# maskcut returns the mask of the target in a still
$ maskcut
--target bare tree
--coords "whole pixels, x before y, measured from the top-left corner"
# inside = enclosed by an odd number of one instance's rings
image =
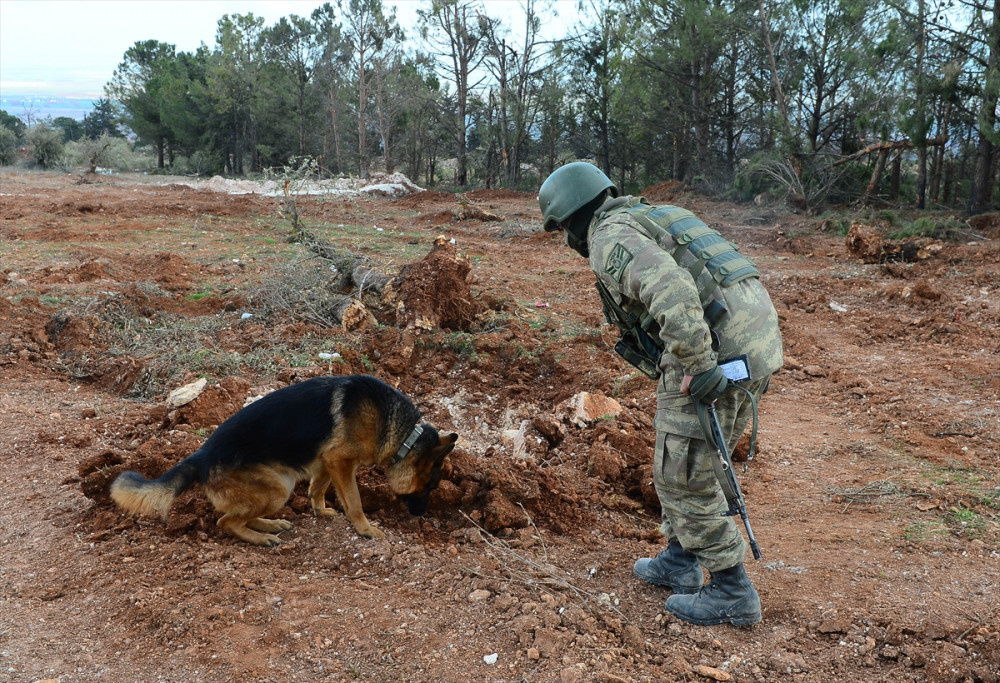
[[[351,62],[355,74],[357,91],[357,125],[359,164],[359,173],[363,179],[369,176],[372,153],[368,144],[369,116],[368,108],[374,97],[379,61],[387,58],[386,53],[397,49],[397,43],[404,38],[396,20],[394,11],[388,18],[384,14],[381,0],[346,0],[347,10],[345,14],[344,38],[351,49]],[[345,0],[339,0],[342,11]]]
[[[480,18],[487,42],[487,57],[484,63],[494,79],[491,101],[496,111],[495,137],[499,148],[507,183],[514,186],[520,181],[521,167],[525,157],[525,144],[538,121],[540,106],[539,93],[542,87],[542,76],[553,44],[540,39],[541,20],[536,10],[535,0],[526,0],[523,6],[524,22],[524,38],[520,46],[515,45],[502,33],[500,21],[494,19]]]
[[[467,141],[469,100],[471,91],[478,87],[484,77],[475,75],[484,57],[483,42],[483,28],[478,18],[484,12],[473,4],[454,0],[434,0],[429,10],[418,10],[421,24],[421,36],[432,46],[431,53],[443,55],[438,63],[443,76],[455,87],[455,103],[454,128],[457,162],[455,183],[463,188],[467,183]]]

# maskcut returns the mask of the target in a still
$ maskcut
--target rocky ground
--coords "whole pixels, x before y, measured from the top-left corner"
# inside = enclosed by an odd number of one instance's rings
[[[713,202],[670,185],[648,188],[647,197],[690,207],[756,259],[781,317],[787,360],[761,405],[759,453],[740,478],[764,559],[746,564],[763,601],[763,623],[748,629],[690,626],[663,612],[666,593],[632,577],[632,562],[661,549],[652,477],[654,386],[617,358],[586,263],[540,227],[534,195],[511,192],[303,195],[287,199],[195,188],[165,179],[3,173],[0,184],[0,678],[15,681],[221,681],[225,680],[586,681],[734,680],[997,681],[1000,677],[1000,223],[982,218],[956,239],[910,250],[857,250],[880,226],[865,213],[848,214],[853,243],[827,221],[777,208]],[[360,475],[365,512],[387,539],[360,539],[343,517],[314,519],[301,487],[279,515],[295,525],[276,549],[252,547],[220,532],[212,509],[196,487],[177,500],[168,521],[126,516],[107,501],[107,484],[123,468],[157,474],[194,451],[220,422],[258,395],[310,376],[362,372],[377,375],[409,395],[432,423],[461,435],[427,517],[410,518],[376,469]],[[292,235],[292,207],[313,240],[392,282],[376,294],[355,283],[352,314],[341,318],[345,269]],[[178,408],[167,404],[169,393],[203,376],[209,382],[198,398]]]

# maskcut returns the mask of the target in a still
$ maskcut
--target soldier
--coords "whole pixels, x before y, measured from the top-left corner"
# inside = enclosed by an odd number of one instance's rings
[[[654,481],[661,508],[661,531],[669,544],[657,557],[636,560],[633,573],[642,580],[673,590],[664,607],[682,620],[701,625],[728,623],[744,627],[761,621],[760,599],[743,566],[747,545],[732,516],[724,516],[728,503],[713,465],[718,451],[709,444],[698,416],[698,402],[715,405],[721,426],[729,435],[730,450],[747,425],[757,399],[767,390],[771,374],[784,363],[776,312],[752,262],[689,211],[671,206],[652,206],[642,197],[619,196],[616,187],[602,171],[587,162],[574,162],[555,170],[541,186],[538,197],[546,231],[563,230],[568,245],[590,261],[608,318],[624,332],[616,351],[653,378],[658,376]],[[747,391],[735,391],[725,374],[736,367],[746,372],[731,378]],[[710,582],[705,585],[702,567],[710,570]]]

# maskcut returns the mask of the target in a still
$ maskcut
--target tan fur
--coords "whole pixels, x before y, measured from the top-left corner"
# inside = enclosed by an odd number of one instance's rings
[[[138,488],[130,481],[122,479],[116,479],[112,484],[110,490],[110,496],[114,502],[124,509],[134,514],[154,516],[159,516],[165,521],[175,496],[172,490],[165,486],[147,486],[143,488]]]
[[[301,478],[300,474],[291,468],[275,465],[258,465],[243,469],[226,471],[206,482],[205,491],[210,501],[217,510],[223,514],[216,524],[230,533],[254,545],[273,546],[280,544],[280,540],[274,533],[292,528],[292,524],[284,520],[272,520],[263,518],[277,512],[287,501],[295,485]]]

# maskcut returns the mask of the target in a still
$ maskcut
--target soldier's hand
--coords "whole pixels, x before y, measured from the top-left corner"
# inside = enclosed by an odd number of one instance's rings
[[[717,366],[710,370],[693,376],[685,376],[681,385],[681,391],[697,401],[704,403],[713,403],[724,393],[728,386],[728,381],[721,367]]]

